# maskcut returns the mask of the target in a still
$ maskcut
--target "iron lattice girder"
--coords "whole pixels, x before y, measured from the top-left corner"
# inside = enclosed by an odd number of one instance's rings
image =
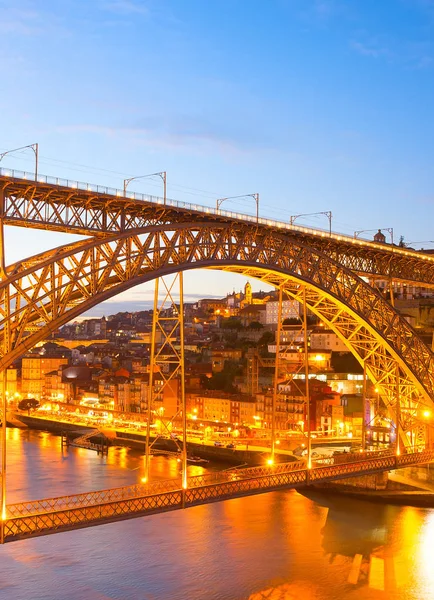
[[[261,467],[246,469],[237,469],[231,472],[206,474],[203,478],[194,478],[191,486],[187,489],[179,489],[179,479],[163,482],[157,489],[153,486],[145,487],[133,486],[70,496],[27,502],[6,507],[6,517],[3,522],[4,532],[4,540],[7,542],[142,516],[255,494],[281,489],[296,488],[314,482],[343,479],[364,474],[376,473],[411,465],[425,464],[433,460],[434,454],[433,449],[396,456],[386,452],[373,456],[369,453],[352,461],[335,464],[323,465],[316,463],[314,468],[308,469],[298,463],[284,463],[269,468]]]
[[[381,395],[394,420],[395,418],[396,403],[398,396],[401,408],[400,426],[404,432],[418,431],[421,427],[420,412],[421,407],[431,405],[431,400],[429,396],[424,397],[420,387],[415,385],[413,376],[407,368],[402,368],[404,363],[402,358],[392,353],[389,345],[360,318],[360,314],[354,314],[349,307],[344,307],[325,292],[316,288],[308,287],[306,294],[306,302],[309,309],[323,321],[325,325],[336,333],[362,365],[366,362],[367,372],[370,379],[379,388]],[[267,272],[257,268],[237,266],[229,269],[247,276],[255,278],[271,285],[277,285],[276,274]],[[290,277],[280,283],[286,294],[301,303],[303,302],[303,286]],[[409,444],[410,440],[407,436],[404,440],[405,444]],[[417,357],[413,356],[413,360],[417,361]]]
[[[434,395],[434,355],[415,334],[413,330],[375,290],[344,267],[311,247],[299,244],[276,232],[240,224],[235,226],[204,223],[191,223],[177,226],[158,226],[101,239],[91,239],[43,253],[24,262],[7,267],[7,279],[0,284],[0,327],[6,351],[1,362],[4,368],[52,331],[98,303],[141,282],[185,269],[209,267],[254,273],[272,285],[278,286],[284,283],[289,291],[289,281],[307,283],[309,307],[332,327],[361,361],[369,356],[374,382],[381,376],[392,383],[391,365],[397,360],[401,366],[402,388],[412,389],[414,397],[424,393],[429,403]]]
[[[39,182],[29,182],[0,175],[0,204],[4,204],[1,213],[5,225],[23,226],[100,237],[106,237],[116,233],[121,234],[130,230],[137,230],[152,226],[171,224],[175,227],[188,222],[208,222],[209,226],[226,224],[243,226],[243,222],[233,217],[213,214],[203,207],[181,203],[177,206],[161,204],[119,197],[111,194],[82,190]],[[351,271],[364,275],[428,286],[434,286],[434,257],[395,247],[365,241],[335,234],[329,235],[324,232],[282,224],[278,225],[264,219],[262,223],[248,225],[254,231],[279,233],[292,243],[310,246],[314,251],[324,253]]]

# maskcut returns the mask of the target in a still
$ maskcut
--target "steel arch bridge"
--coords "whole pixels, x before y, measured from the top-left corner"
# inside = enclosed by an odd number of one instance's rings
[[[58,180],[27,181],[17,172],[7,175],[0,170],[0,212],[1,230],[6,225],[46,229],[90,236],[83,240],[30,257],[22,262],[6,266],[2,241],[0,296],[0,368],[4,369],[52,331],[99,303],[137,284],[170,274],[194,268],[210,268],[242,273],[283,289],[301,302],[304,288],[308,307],[337,334],[366,369],[368,376],[378,386],[389,409],[394,412],[400,399],[402,431],[422,435],[419,418],[420,406],[431,406],[434,395],[434,354],[418,337],[409,325],[377,291],[364,281],[363,276],[386,278],[434,287],[434,259],[430,256],[316,230],[170,201],[163,205],[161,199],[127,197],[118,191]],[[404,436],[404,443],[410,444],[414,436]]]

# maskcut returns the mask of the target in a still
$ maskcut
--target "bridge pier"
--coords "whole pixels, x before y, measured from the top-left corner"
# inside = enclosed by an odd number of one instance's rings
[[[384,490],[387,488],[388,480],[388,471],[378,473],[362,475],[358,477],[351,478],[338,480],[332,484],[339,487],[339,486],[356,488],[364,490]]]

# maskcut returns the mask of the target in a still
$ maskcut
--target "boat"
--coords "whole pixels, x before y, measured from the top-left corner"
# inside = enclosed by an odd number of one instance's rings
[[[194,464],[205,464],[209,463],[209,460],[193,455],[187,455],[187,463]]]

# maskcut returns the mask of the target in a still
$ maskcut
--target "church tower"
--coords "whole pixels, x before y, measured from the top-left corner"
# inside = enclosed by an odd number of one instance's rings
[[[244,289],[244,305],[249,305],[253,303],[252,290],[251,284],[248,282],[247,282]]]

